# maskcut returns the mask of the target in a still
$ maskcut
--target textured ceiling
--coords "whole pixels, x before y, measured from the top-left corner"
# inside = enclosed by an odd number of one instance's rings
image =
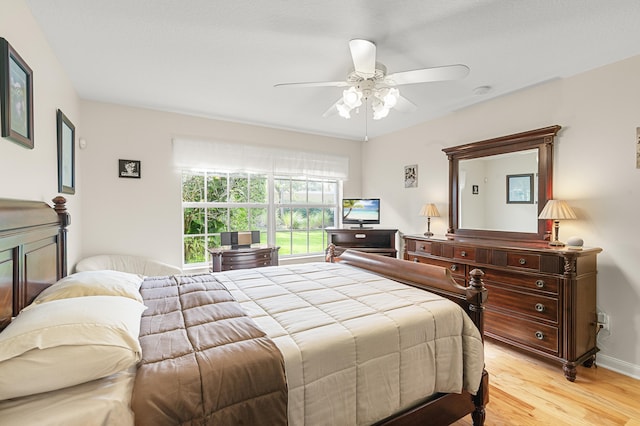
[[[312,1],[277,0],[265,1],[155,0],[26,0],[34,15],[81,98],[360,140],[397,131],[476,103],[546,81],[565,77],[640,54],[640,0],[555,0],[551,1],[483,0],[352,1],[338,0]],[[362,109],[348,121],[336,115],[323,119],[322,114],[340,97],[342,89],[334,87],[307,88],[273,87],[276,83],[343,80],[352,66],[348,44],[352,38],[365,38],[377,44],[377,60],[387,66],[388,73],[453,64],[466,64],[472,70],[464,80],[400,86],[400,93],[419,107],[412,113],[391,112],[387,118],[374,122]],[[490,85],[490,92],[477,96],[474,89]]]

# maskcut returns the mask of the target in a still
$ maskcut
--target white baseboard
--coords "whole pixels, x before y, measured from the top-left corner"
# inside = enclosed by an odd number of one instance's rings
[[[640,366],[605,355],[601,354],[597,354],[596,358],[596,362],[598,366],[611,370],[616,372],[636,379],[640,379]]]

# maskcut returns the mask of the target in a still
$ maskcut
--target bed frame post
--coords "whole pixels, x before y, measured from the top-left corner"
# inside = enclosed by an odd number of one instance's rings
[[[335,245],[332,243],[330,243],[326,251],[325,258],[325,262],[334,263],[335,255]]]
[[[60,222],[58,252],[58,257],[59,261],[58,270],[60,274],[59,279],[68,275],[67,265],[67,227],[70,223],[70,216],[66,208],[66,199],[60,195],[52,199],[54,206],[54,211],[58,214]]]
[[[478,328],[481,336],[484,342],[484,306],[487,300],[487,290],[484,286],[482,279],[484,272],[479,269],[473,269],[470,273],[470,279],[469,286],[467,290],[467,300],[469,303],[469,315]],[[472,398],[475,409],[471,414],[474,426],[484,425],[486,416],[485,406],[489,402],[488,381],[488,373],[484,370],[481,383],[477,393]]]
[[[466,293],[466,299],[469,304],[469,315],[478,328],[484,341],[484,306],[487,300],[487,290],[484,286],[482,279],[484,272],[479,269],[473,269],[470,273],[470,281]]]

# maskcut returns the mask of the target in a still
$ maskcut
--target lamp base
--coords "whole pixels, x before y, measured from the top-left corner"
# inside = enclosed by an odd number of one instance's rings
[[[427,231],[429,232],[425,232],[424,235],[424,236],[428,237],[432,237],[434,234],[433,232]]]
[[[562,247],[566,245],[566,244],[562,242],[555,240],[557,241],[551,241],[549,242],[549,246],[558,247]]]

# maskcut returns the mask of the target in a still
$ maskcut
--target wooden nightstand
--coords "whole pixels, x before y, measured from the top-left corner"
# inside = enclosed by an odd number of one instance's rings
[[[211,255],[212,260],[210,270],[214,272],[239,269],[247,269],[268,266],[278,266],[278,246],[262,246],[260,247],[253,247],[232,249],[230,248],[209,248],[208,250]]]

